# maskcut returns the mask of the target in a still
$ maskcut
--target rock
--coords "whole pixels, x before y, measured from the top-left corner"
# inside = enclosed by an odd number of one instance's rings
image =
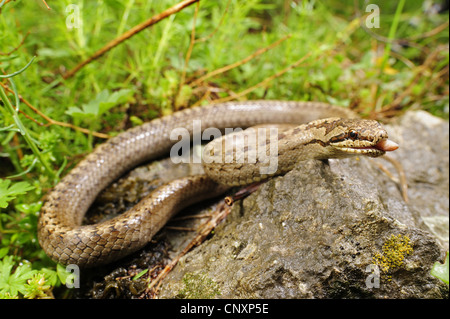
[[[388,160],[367,158],[303,162],[285,176],[275,178],[262,185],[259,190],[244,200],[235,203],[231,213],[215,230],[213,236],[183,257],[175,268],[164,280],[158,298],[190,297],[207,298],[448,298],[448,286],[429,274],[431,266],[437,261],[444,261],[444,251],[448,250],[449,174],[449,124],[422,111],[407,113],[386,127],[391,139],[399,143],[401,147],[389,155],[401,164],[407,175],[409,203],[404,202],[399,184],[379,168],[384,166],[397,179],[396,170]],[[137,280],[131,279],[146,269],[162,269],[168,258],[176,256],[193,237],[194,233],[166,228],[154,238],[159,242],[149,244],[146,248],[114,264],[84,272],[86,279],[78,297],[111,298],[152,297],[144,291],[147,284],[146,275]],[[150,191],[166,181],[186,175],[200,173],[197,165],[175,165],[168,159],[137,168],[115,183],[101,194],[91,211],[90,223],[122,212],[132,206]],[[211,202],[184,210],[184,215],[211,210]],[[191,219],[178,222],[177,226],[197,228],[204,220]]]
[[[409,202],[404,201],[399,186],[379,168],[380,163],[396,175],[391,164],[380,159],[359,158],[355,159],[303,162],[285,176],[275,178],[262,185],[259,190],[244,200],[236,203],[227,219],[215,229],[214,236],[184,256],[164,281],[159,298],[176,298],[181,290],[186,291],[186,275],[198,275],[216,283],[221,298],[448,298],[448,286],[429,274],[434,261],[441,261],[448,246],[449,178],[449,127],[448,123],[423,112],[409,112],[387,127],[391,139],[400,144],[400,149],[392,153],[392,157],[401,163],[407,175]]]
[[[417,226],[432,233],[438,240],[443,250],[449,251],[449,123],[424,111],[406,112],[403,117],[399,118],[394,125],[388,127],[390,134],[403,146],[390,156],[400,162],[405,169],[409,187],[409,203],[408,207],[415,219]]]

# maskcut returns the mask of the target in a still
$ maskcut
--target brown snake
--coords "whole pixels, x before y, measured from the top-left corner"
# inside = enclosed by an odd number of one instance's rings
[[[184,110],[128,130],[100,145],[64,177],[46,196],[38,223],[38,236],[40,244],[48,255],[57,262],[65,264],[76,264],[82,267],[91,267],[111,262],[142,248],[173,215],[185,207],[199,201],[220,195],[232,185],[243,185],[285,173],[293,168],[296,162],[308,159],[342,158],[357,155],[380,156],[397,148],[396,144],[387,139],[387,132],[375,121],[357,119],[354,113],[348,110],[327,104],[311,102],[259,101],[245,101],[212,105]],[[206,175],[191,176],[171,182],[159,188],[130,210],[117,217],[99,224],[81,225],[82,219],[99,192],[127,171],[141,163],[167,155],[176,141],[170,139],[171,132],[176,128],[185,128],[193,135],[193,121],[201,119],[202,130],[211,127],[220,129],[239,127],[243,128],[266,123],[308,123],[280,133],[276,136],[278,144],[277,170],[264,174],[259,174],[260,162],[247,165],[236,163],[220,163],[223,155],[208,157],[214,153],[208,144],[204,152],[207,158],[204,164]],[[224,143],[224,140],[216,140],[211,143]],[[249,148],[245,147],[243,151],[249,153]],[[270,146],[262,143],[263,149]]]

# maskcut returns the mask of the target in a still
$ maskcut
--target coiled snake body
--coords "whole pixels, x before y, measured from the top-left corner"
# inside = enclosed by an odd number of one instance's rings
[[[38,224],[38,236],[40,244],[48,255],[57,262],[65,264],[76,264],[82,267],[91,267],[111,262],[142,248],[174,214],[185,207],[199,201],[219,195],[233,185],[243,185],[285,173],[293,168],[296,162],[308,159],[342,158],[357,155],[379,156],[399,146],[387,139],[387,132],[375,121],[357,119],[353,112],[327,104],[312,102],[258,101],[232,102],[184,110],[128,130],[100,145],[61,180],[45,198]],[[216,155],[208,144],[204,152],[204,166],[206,175],[191,176],[171,182],[159,188],[126,213],[105,222],[93,225],[81,225],[82,218],[100,191],[128,170],[143,162],[167,155],[176,141],[170,139],[171,131],[177,128],[185,128],[193,135],[193,120],[201,120],[202,129],[213,127],[219,129],[239,127],[243,128],[266,123],[280,123],[305,124],[280,133],[276,136],[278,153],[276,170],[262,175],[258,170],[262,164],[258,161],[248,165],[223,160],[223,153]],[[247,146],[241,150],[245,153],[251,152]],[[269,148],[264,142],[259,147]],[[224,142],[220,140],[211,145]]]

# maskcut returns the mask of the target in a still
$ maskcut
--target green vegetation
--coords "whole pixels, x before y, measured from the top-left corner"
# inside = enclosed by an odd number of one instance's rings
[[[36,298],[49,298],[53,297],[52,292],[52,286],[57,285],[57,276],[55,271],[47,269],[41,269],[40,272],[33,270],[29,262],[23,261],[20,265],[16,265],[13,260],[13,256],[8,256],[0,260],[0,298],[17,298],[20,296],[31,299]]]
[[[67,77],[70,70],[131,28],[164,11],[180,1],[113,0],[79,1],[62,0],[49,3],[50,11],[41,0],[0,0],[0,270],[0,297],[40,298],[52,296],[51,289],[61,283],[62,274],[40,248],[36,236],[37,219],[44,194],[98,143],[122,130],[182,108],[232,99],[271,99],[324,101],[355,109],[366,117],[384,119],[395,116],[410,108],[426,110],[448,119],[448,14],[425,12],[422,1],[380,2],[379,28],[370,28],[368,24],[377,22],[363,1],[314,1],[268,0],[230,1],[201,0],[134,35]]]
[[[431,275],[441,280],[447,284],[448,286],[449,282],[449,267],[450,263],[449,258],[449,252],[446,253],[446,258],[444,264],[437,262],[433,265],[433,267],[431,271]]]

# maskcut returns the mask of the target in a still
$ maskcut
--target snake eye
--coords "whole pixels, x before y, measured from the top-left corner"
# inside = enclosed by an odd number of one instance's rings
[[[358,137],[358,132],[354,130],[350,130],[348,134],[349,138],[353,140],[357,139]]]

